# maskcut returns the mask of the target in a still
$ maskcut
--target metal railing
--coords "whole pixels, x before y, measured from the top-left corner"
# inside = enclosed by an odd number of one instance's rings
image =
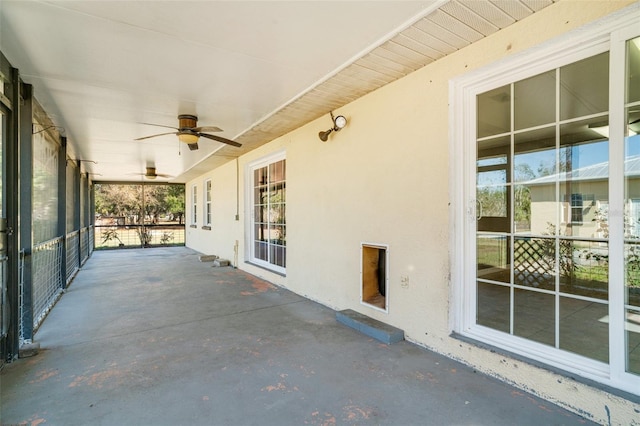
[[[80,231],[80,264],[81,266],[85,263],[88,258],[89,254],[89,237],[88,228],[81,228]]]
[[[64,241],[62,236],[39,244],[35,245],[32,252],[32,287],[34,330],[38,327],[56,301],[62,293],[63,287],[62,266]]]
[[[95,229],[94,225],[91,225],[88,229],[88,235],[89,241],[88,245],[89,255],[90,257],[95,248]]]
[[[147,224],[143,226],[139,225],[95,225],[95,249],[101,249],[168,246],[181,246],[185,244],[185,226],[182,224]]]
[[[24,297],[24,274],[25,254],[25,250],[23,249],[19,251],[18,276],[18,299],[19,297],[18,306],[18,331],[19,341],[21,345],[25,342],[23,319],[24,318],[23,313],[24,307],[23,303]],[[1,262],[1,267],[4,273],[7,258],[5,256]]]
[[[79,269],[80,265],[78,252],[79,246],[80,231],[74,231],[66,235],[66,240],[65,244],[66,250],[66,283],[68,284]]]

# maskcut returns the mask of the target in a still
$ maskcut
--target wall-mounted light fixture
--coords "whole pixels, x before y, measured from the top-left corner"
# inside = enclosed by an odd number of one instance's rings
[[[331,118],[334,126],[326,131],[319,132],[319,137],[321,141],[326,142],[330,134],[335,131],[339,131],[346,126],[347,120],[344,116],[340,115],[334,117],[333,113],[330,111]]]

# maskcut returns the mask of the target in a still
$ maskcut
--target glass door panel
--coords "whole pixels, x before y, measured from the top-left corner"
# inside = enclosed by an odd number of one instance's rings
[[[508,236],[482,233],[477,236],[476,250],[477,254],[477,276],[484,280],[508,283],[510,282],[510,266],[508,245],[509,241]]]
[[[555,267],[556,251],[556,242],[555,238],[544,238],[516,237],[514,240],[514,284],[534,288],[545,289],[551,291],[555,291],[557,273]]]
[[[8,316],[7,293],[7,268],[6,221],[4,207],[4,193],[5,189],[4,180],[5,176],[4,171],[4,149],[6,138],[6,116],[0,109],[0,227],[3,229],[0,229],[0,343],[4,338],[8,331]],[[0,78],[0,86],[4,85]],[[0,346],[4,346],[1,342]]]
[[[627,356],[626,371],[640,375],[640,312],[636,309],[628,309],[626,312],[626,323],[625,327],[627,344]]]
[[[634,393],[640,383],[640,31],[628,20],[623,25],[581,45],[575,50],[565,45],[554,55],[532,54],[530,61],[517,61],[488,70],[484,76],[474,75],[456,85],[456,98],[465,101],[464,109],[455,110],[456,124],[464,124],[464,132],[454,140],[464,139],[466,155],[455,163],[463,166],[465,216],[462,252],[455,258],[464,261],[461,303],[460,332],[467,336],[585,376]]]
[[[477,199],[478,231],[499,232],[509,232],[510,228],[510,156],[510,137],[499,137],[478,141],[477,180]]]
[[[511,87],[508,85],[484,93],[478,96],[477,101],[477,136],[479,139],[500,134],[508,133],[511,128]]]
[[[477,324],[507,333],[510,333],[510,287],[481,282],[477,282],[477,298],[476,321]]]
[[[594,114],[607,112],[609,103],[609,51],[598,55],[587,58],[560,68],[560,120],[566,120]]]
[[[626,371],[640,375],[640,133],[640,37],[627,41],[626,51],[627,55],[626,68],[625,116],[626,122],[625,136],[624,199],[625,275],[625,309]]]
[[[570,352],[599,361],[608,362],[609,237],[607,231],[609,198],[608,83],[609,53],[604,53],[477,95],[476,180],[475,184],[476,214],[475,244],[476,256],[476,324],[526,339],[535,343]]]
[[[253,213],[252,217],[253,227],[252,231],[253,247],[252,258],[269,265],[273,265],[284,270],[286,266],[286,160],[277,161],[256,167],[253,171]]]
[[[514,232],[523,234],[545,235],[549,234],[549,226],[555,226],[557,220],[557,200],[555,187],[556,159],[556,135],[555,126],[517,133],[514,138]]]
[[[527,290],[514,289],[514,334],[518,336],[550,346],[554,346],[555,342],[555,296],[551,294]]]
[[[530,128],[555,122],[556,110],[555,94],[556,90],[556,72],[553,70],[518,82],[514,83],[514,130]]]
[[[627,53],[627,68],[625,101],[628,103],[639,102],[640,100],[640,37],[636,37],[636,38],[629,40],[626,47]]]
[[[609,333],[608,306],[605,304],[572,298],[560,297],[560,324],[559,335],[560,349],[575,353],[604,362],[609,362]]]
[[[560,125],[559,177],[560,187],[561,213],[559,233],[564,236],[585,237],[594,237],[599,223],[595,220],[597,212],[598,202],[608,201],[609,151],[608,131],[602,130],[608,127],[608,120],[607,116],[593,118]],[[602,220],[607,221],[606,215]]]

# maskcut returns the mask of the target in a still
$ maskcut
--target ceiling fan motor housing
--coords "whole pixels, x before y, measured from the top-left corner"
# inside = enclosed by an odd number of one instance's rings
[[[185,129],[189,129],[193,128],[197,126],[197,117],[193,115],[184,114],[178,116],[179,122],[179,127],[181,131]]]

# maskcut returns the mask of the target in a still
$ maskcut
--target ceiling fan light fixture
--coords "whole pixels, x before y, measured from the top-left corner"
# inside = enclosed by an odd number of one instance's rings
[[[200,135],[188,132],[182,132],[178,134],[178,136],[179,140],[184,143],[189,144],[194,144],[198,142],[199,136]]]

